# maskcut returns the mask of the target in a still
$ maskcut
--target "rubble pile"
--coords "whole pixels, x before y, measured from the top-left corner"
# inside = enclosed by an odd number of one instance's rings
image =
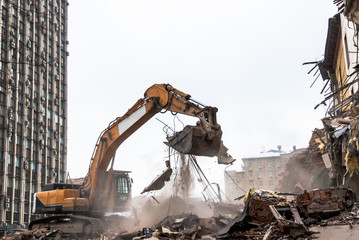
[[[326,190],[315,190],[301,194],[297,196],[296,205],[300,212],[304,214],[306,218],[319,216],[321,217],[333,215],[336,215],[345,210],[350,210],[353,206],[356,199],[356,195],[352,191],[348,189],[328,189]]]
[[[310,231],[310,227],[320,225],[320,226],[331,225],[356,224],[359,220],[359,213],[355,204],[356,198],[355,193],[348,189],[344,188],[336,189],[314,190],[299,195],[292,201],[286,201],[284,197],[276,193],[262,190],[258,191],[251,190],[245,197],[246,204],[242,214],[240,215],[224,228],[217,232],[214,236],[218,239],[261,239],[265,240],[272,239],[310,239],[315,238],[314,232]]]
[[[305,191],[301,194],[281,193],[263,190],[255,190],[253,187],[247,194],[243,196],[245,204],[243,211],[234,218],[225,217],[222,213],[214,217],[202,218],[195,214],[191,213],[185,213],[167,216],[157,223],[152,226],[146,227],[142,227],[135,229],[132,225],[132,230],[128,231],[121,230],[121,223],[113,224],[108,224],[108,228],[106,232],[92,237],[92,239],[115,239],[119,240],[136,239],[204,239],[256,239],[260,240],[289,239],[313,239],[317,238],[317,233],[311,230],[320,227],[340,226],[347,225],[348,227],[359,226],[359,208],[356,203],[356,194],[351,190],[346,188],[318,189],[310,191]],[[66,236],[61,235],[60,229],[49,231],[45,229],[41,229],[34,231],[25,231],[13,234],[7,238],[12,240],[23,239],[61,239]],[[112,218],[118,221],[120,217]]]
[[[312,239],[316,238],[315,233],[309,229],[314,226],[326,226],[333,225],[354,224],[359,223],[359,212],[356,203],[356,194],[347,188],[339,188],[333,189],[314,190],[300,194],[294,197],[290,194],[284,193],[278,193],[270,191],[251,189],[244,197],[245,205],[243,211],[234,219],[230,219],[222,217],[204,218],[200,218],[196,215],[192,214],[183,214],[166,217],[152,228],[144,228],[134,234],[127,233],[118,235],[115,239],[129,239],[125,237],[131,236],[134,239],[140,239],[152,237],[152,239],[261,239],[265,240],[274,239]],[[292,200],[288,200],[288,196],[292,196]]]
[[[24,230],[16,231],[13,233],[9,234],[6,238],[6,239],[11,240],[24,240],[43,239],[50,239],[48,238],[57,239],[62,239],[61,237],[61,233],[60,229],[57,229],[49,231],[48,229],[44,228],[40,229],[34,230]]]
[[[204,237],[211,239],[213,238],[210,235],[216,232],[225,226],[229,223],[229,219],[222,217],[200,218],[196,215],[190,213],[188,214],[183,214],[172,216],[167,216],[155,226],[152,228],[144,228],[134,233],[123,233],[118,235],[115,239],[126,239],[130,236],[133,237],[129,239],[140,239],[147,238],[151,237],[159,239],[200,239]]]

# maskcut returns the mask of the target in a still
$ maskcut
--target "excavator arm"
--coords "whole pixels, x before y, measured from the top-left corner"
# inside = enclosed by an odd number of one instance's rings
[[[162,111],[166,111],[197,117],[199,120],[196,126],[186,126],[184,130],[168,139],[168,145],[185,154],[190,154],[204,156],[216,156],[220,147],[222,131],[220,127],[217,123],[216,116],[217,109],[212,107],[206,106],[192,99],[191,96],[174,88],[169,84],[155,84],[146,90],[144,97],[140,99],[122,116],[115,119],[100,135],[96,144],[91,160],[89,171],[84,182],[83,196],[89,200],[90,209],[96,211],[101,211],[104,203],[104,199],[108,198],[105,193],[104,186],[108,185],[106,178],[106,172],[115,154],[117,148],[132,134],[152,117],[156,114]]]

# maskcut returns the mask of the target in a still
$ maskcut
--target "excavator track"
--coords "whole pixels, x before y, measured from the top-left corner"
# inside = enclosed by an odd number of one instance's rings
[[[73,215],[54,215],[56,216],[51,216],[39,219],[32,221],[29,225],[29,229],[32,230],[44,228],[51,230],[61,229],[61,233],[66,235],[89,236],[94,234],[103,232],[104,228],[104,224],[102,220],[98,218],[89,217],[85,216]]]

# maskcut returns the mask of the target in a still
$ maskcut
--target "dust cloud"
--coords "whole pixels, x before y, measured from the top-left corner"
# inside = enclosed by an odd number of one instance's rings
[[[190,166],[190,161],[188,157],[187,159],[185,154],[179,154],[179,164],[178,168],[176,168],[174,181],[173,188],[171,195],[177,197],[181,197],[186,201],[188,200],[190,193],[190,192],[194,185],[193,179],[193,175]]]
[[[165,188],[161,190],[161,196],[156,197],[148,195],[144,197],[142,196],[136,197],[132,199],[132,208],[136,212],[137,218],[136,224],[138,228],[149,227],[154,226],[166,217],[186,213],[191,213],[204,218],[213,216],[213,209],[211,205],[198,198],[191,198],[192,191],[194,187],[194,172],[188,155],[178,154],[174,160],[173,173],[170,181]]]
[[[328,170],[326,169],[321,156],[315,148],[305,148],[292,152],[287,164],[286,170],[283,174],[277,190],[281,192],[303,193],[304,190],[319,188],[329,188],[329,179]]]
[[[201,218],[208,218],[213,216],[213,206],[205,202],[198,198],[190,198],[194,187],[195,174],[188,155],[181,154],[177,154],[173,160],[173,172],[170,180],[163,189],[149,193],[150,194],[134,197],[131,201],[131,210],[125,224],[121,219],[121,231],[132,231],[136,229],[141,229],[145,227],[153,227],[166,217],[169,216],[191,213],[196,215]],[[156,196],[156,194],[160,194],[160,196]]]

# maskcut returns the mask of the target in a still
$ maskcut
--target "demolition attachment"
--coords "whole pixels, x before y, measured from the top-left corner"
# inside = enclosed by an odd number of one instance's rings
[[[174,134],[173,136],[167,137],[168,142],[165,142],[165,144],[173,148],[179,152],[183,154],[188,154],[200,156],[207,156],[212,157],[217,155],[220,149],[222,132],[220,128],[216,129],[212,129],[210,133],[205,131],[201,126],[193,126],[187,125],[183,130]]]

